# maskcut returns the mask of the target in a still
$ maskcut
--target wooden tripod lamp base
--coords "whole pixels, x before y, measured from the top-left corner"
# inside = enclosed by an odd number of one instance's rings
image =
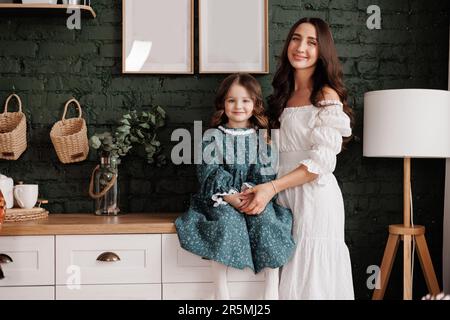
[[[425,278],[429,292],[434,295],[440,293],[438,282],[436,277],[431,258],[425,238],[425,226],[417,226],[406,228],[402,225],[389,225],[389,236],[382,261],[380,273],[380,288],[374,291],[372,299],[377,300],[383,299],[387,285],[394,261],[400,240],[403,240],[404,250],[404,291],[403,296],[404,300],[412,300],[411,262],[411,246],[412,238],[414,238],[419,259]]]
[[[412,300],[412,281],[411,258],[411,247],[413,238],[414,238],[419,259],[425,278],[429,292],[434,295],[440,293],[439,285],[435,273],[425,238],[425,226],[411,226],[410,221],[410,158],[404,158],[404,225],[389,225],[389,237],[386,245],[380,270],[380,276],[379,278],[380,284],[379,288],[374,291],[372,299],[377,300],[383,299],[393,264],[400,240],[403,240],[404,255],[403,258],[403,282],[404,286],[403,295],[404,300]]]

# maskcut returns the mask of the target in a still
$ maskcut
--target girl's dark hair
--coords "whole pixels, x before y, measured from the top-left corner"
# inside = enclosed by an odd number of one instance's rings
[[[216,94],[215,103],[215,111],[212,117],[210,124],[211,127],[215,127],[227,123],[228,119],[225,113],[225,100],[229,90],[233,84],[238,84],[244,87],[249,93],[254,104],[253,114],[249,121],[258,129],[269,129],[269,121],[267,116],[266,116],[264,107],[261,87],[258,81],[252,76],[246,73],[236,73],[228,76],[221,83]]]
[[[328,86],[336,91],[343,105],[343,110],[350,118],[352,127],[354,122],[353,113],[347,102],[348,94],[343,82],[343,76],[342,67],[338,57],[337,52],[328,23],[319,18],[302,18],[295,23],[291,28],[289,32],[282,51],[278,67],[275,74],[272,84],[274,89],[273,94],[268,97],[269,115],[270,121],[273,128],[280,128],[279,118],[289,99],[295,88],[294,73],[295,70],[290,63],[288,56],[288,47],[295,31],[300,24],[305,23],[311,23],[315,28],[317,33],[318,49],[319,56],[315,70],[312,76],[313,86],[310,99],[312,103],[317,106],[317,102],[324,98],[323,93],[324,86]],[[347,142],[350,138],[345,139]]]

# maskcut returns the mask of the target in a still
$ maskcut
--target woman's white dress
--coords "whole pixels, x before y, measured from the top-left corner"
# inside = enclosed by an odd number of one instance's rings
[[[351,265],[349,252],[344,240],[344,229],[345,215],[342,194],[333,173],[336,165],[336,155],[341,151],[342,137],[351,136],[350,118],[343,112],[342,102],[333,100],[320,101],[321,108],[311,105],[300,107],[285,108],[280,118],[281,128],[274,137],[279,149],[279,162],[278,177],[284,176],[302,164],[307,167],[308,171],[320,175],[314,181],[292,188],[287,189],[279,194],[278,203],[291,209],[293,213],[293,236],[297,246],[291,260],[282,268],[280,283],[280,299],[354,299]]]

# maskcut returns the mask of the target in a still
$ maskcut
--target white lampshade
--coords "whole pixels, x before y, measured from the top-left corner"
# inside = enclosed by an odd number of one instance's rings
[[[450,91],[421,89],[400,89],[398,90],[386,90],[367,92],[364,96],[364,122],[363,155],[369,157],[379,157],[450,158]]]

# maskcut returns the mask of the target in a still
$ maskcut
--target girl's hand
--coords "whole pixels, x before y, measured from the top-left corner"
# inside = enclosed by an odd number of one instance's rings
[[[243,200],[243,204],[237,209],[243,212],[250,215],[256,215],[261,213],[265,208],[270,201],[276,194],[273,187],[270,183],[265,183],[256,186],[250,189],[245,190],[242,194],[245,197],[241,197]]]
[[[240,205],[237,209],[243,213],[247,214],[240,209],[244,207],[245,207],[253,200],[254,196],[254,194],[251,194],[243,195],[243,193],[241,193],[241,201]]]
[[[238,209],[238,207],[242,205],[242,198],[241,200],[242,195],[239,193],[235,193],[237,194],[227,195],[222,198],[229,204],[235,208]]]

